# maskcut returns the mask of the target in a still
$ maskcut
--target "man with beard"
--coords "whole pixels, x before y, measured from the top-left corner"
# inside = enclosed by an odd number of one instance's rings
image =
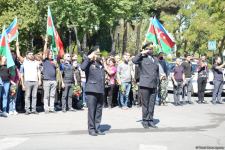
[[[42,85],[41,84],[41,73],[39,63],[35,59],[32,51],[27,51],[26,54],[26,58],[24,58],[20,55],[19,48],[17,51],[17,56],[22,63],[23,61],[23,70],[21,71],[21,75],[25,78],[21,78],[22,82],[22,86],[25,91],[25,114],[28,115],[32,113],[34,114],[38,114],[37,110],[36,112],[37,94],[38,86]],[[30,107],[30,104],[31,99],[32,97],[32,103]]]
[[[159,80],[159,64],[157,59],[153,55],[153,45],[150,41],[149,43],[147,43],[142,47],[143,51],[135,56],[132,60],[134,64],[138,64],[140,68],[140,80],[139,84],[140,88],[140,96],[142,100],[142,124],[144,128],[150,128],[148,127],[157,128],[153,121],[154,108],[155,104],[157,89],[158,84]]]
[[[86,88],[85,90],[87,98],[88,112],[88,128],[89,134],[92,136],[102,135],[106,134],[99,130],[101,129],[100,128],[100,124],[102,116],[102,112],[103,102],[105,77],[104,72],[104,68],[100,58],[100,51],[98,46],[93,47],[90,52],[87,54],[90,54],[86,57],[81,65],[81,70],[85,71],[86,79]]]

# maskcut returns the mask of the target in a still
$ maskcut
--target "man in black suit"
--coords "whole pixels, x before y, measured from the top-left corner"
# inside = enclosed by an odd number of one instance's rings
[[[88,114],[88,128],[89,134],[92,136],[103,135],[106,133],[101,132],[100,129],[100,124],[102,116],[102,112],[103,102],[105,77],[104,74],[104,68],[101,62],[100,56],[100,52],[99,47],[95,46],[89,53],[89,54],[84,60],[80,67],[84,72],[85,70],[86,78],[86,87],[85,91],[87,96]]]
[[[150,127],[157,128],[154,123],[153,120],[154,109],[157,91],[157,88],[159,80],[159,64],[157,59],[153,55],[153,45],[150,41],[149,43],[147,43],[142,47],[143,51],[135,56],[132,60],[134,64],[138,64],[140,69],[140,79],[139,83],[140,89],[140,95],[142,102],[142,124],[144,128],[148,128]]]

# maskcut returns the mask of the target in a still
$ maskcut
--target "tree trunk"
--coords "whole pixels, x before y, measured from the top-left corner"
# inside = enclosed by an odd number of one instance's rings
[[[123,43],[122,56],[126,50],[127,46],[127,42],[128,38],[127,39],[128,35],[128,22],[126,21],[124,21],[124,30],[123,39]]]
[[[86,31],[83,36],[82,47],[83,51],[86,51],[87,45],[87,36]]]
[[[225,35],[222,40],[221,39],[219,46],[218,44],[219,54],[223,55],[221,54],[223,54],[223,50],[225,42]]]
[[[110,34],[112,42],[111,51],[110,53],[113,55],[117,54],[116,53],[116,43],[118,36],[117,37],[118,26],[113,29],[110,29]]]
[[[141,33],[141,29],[142,21],[141,19],[139,23],[138,21],[136,33],[136,49],[135,53],[138,53],[140,51],[141,39],[140,41]]]
[[[72,46],[71,33],[71,29],[69,29],[69,53],[72,54],[73,52]]]
[[[78,54],[82,53],[81,52],[81,47],[79,39],[77,33],[77,28],[78,27],[74,26],[74,30],[75,34],[77,47],[78,51]]]
[[[185,39],[184,44],[184,52],[186,52],[187,46],[187,41]]]

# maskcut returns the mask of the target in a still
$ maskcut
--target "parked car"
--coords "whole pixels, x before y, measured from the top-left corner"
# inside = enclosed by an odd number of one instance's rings
[[[193,93],[196,94],[198,93],[198,85],[197,81],[198,75],[197,68],[197,64],[196,62],[192,62],[192,66],[193,74],[192,79],[193,89]],[[205,93],[210,93],[210,94],[212,93],[214,88],[213,81],[213,73],[211,69],[209,70],[209,74],[206,86]],[[168,81],[169,79],[168,85],[168,89],[169,91],[173,91],[173,85],[172,78],[171,78],[173,74],[173,71],[175,66],[175,62],[170,62],[172,63],[168,63],[169,74]],[[223,92],[225,92],[225,84],[223,87]]]

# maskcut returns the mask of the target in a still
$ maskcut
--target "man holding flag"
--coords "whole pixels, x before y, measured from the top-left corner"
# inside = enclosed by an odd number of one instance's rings
[[[9,47],[8,43],[9,43],[7,34],[4,27],[3,28],[3,33],[0,42],[0,77],[2,81],[2,86],[1,95],[3,96],[2,101],[2,111],[3,111],[2,115],[3,117],[7,117],[8,116],[7,111],[8,97],[9,93],[10,83],[14,85],[16,84],[11,80],[12,78],[12,73],[11,69],[15,64],[12,57]]]
[[[64,54],[63,44],[54,26],[52,17],[50,9],[50,7],[48,7],[47,27],[46,35],[45,40],[45,44],[43,54],[43,63],[42,61],[43,67],[43,78],[44,98],[44,107],[45,113],[49,113],[50,112],[55,113],[54,106],[56,90],[57,85],[56,76],[56,72],[57,66],[56,57],[58,54],[58,58],[62,58]],[[47,47],[48,40],[48,36],[50,36],[52,40],[51,43],[51,49],[50,51]]]

